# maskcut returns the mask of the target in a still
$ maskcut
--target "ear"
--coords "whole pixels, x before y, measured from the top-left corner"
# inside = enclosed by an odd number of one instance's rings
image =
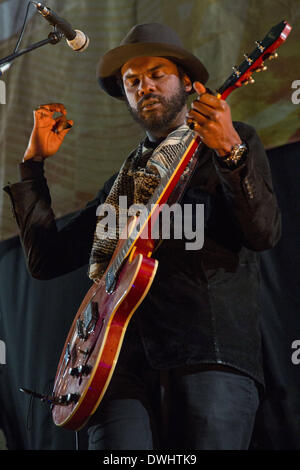
[[[186,92],[189,93],[192,91],[193,87],[192,83],[189,77],[187,76],[189,75],[184,74],[183,78],[183,82],[185,89]]]

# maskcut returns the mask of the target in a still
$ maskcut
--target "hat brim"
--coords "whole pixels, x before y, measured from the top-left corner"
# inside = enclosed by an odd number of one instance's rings
[[[120,99],[125,99],[118,82],[118,77],[121,67],[132,58],[145,56],[158,57],[164,57],[175,62],[183,67],[192,82],[199,81],[204,84],[208,81],[209,75],[205,67],[198,58],[184,49],[174,45],[170,45],[163,43],[154,43],[145,42],[143,43],[134,43],[120,46],[109,51],[100,59],[97,68],[97,78],[102,89],[111,96]]]

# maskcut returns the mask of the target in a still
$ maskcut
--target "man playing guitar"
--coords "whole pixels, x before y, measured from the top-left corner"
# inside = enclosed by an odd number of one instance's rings
[[[258,306],[259,278],[258,251],[269,249],[277,243],[280,235],[280,217],[265,151],[253,128],[242,123],[233,123],[229,104],[204,88],[209,75],[200,60],[185,50],[175,32],[165,26],[154,23],[134,26],[119,46],[102,57],[98,68],[98,79],[103,90],[115,98],[125,101],[132,116],[146,131],[146,138],[129,159],[133,182],[136,172],[145,169],[154,151],[172,132],[192,129],[201,139],[203,144],[198,156],[198,166],[185,191],[181,204],[205,204],[205,241],[202,249],[187,251],[183,240],[172,239],[163,241],[154,254],[159,262],[156,276],[148,294],[130,321],[116,368],[103,400],[88,424],[89,448],[103,450],[132,449],[248,449],[259,402],[259,391],[264,388]],[[115,177],[108,181],[97,197],[64,228],[57,230],[43,169],[45,159],[55,154],[73,125],[64,106],[56,103],[40,106],[34,113],[34,127],[21,166],[22,181],[7,188],[12,200],[30,272],[37,279],[49,279],[63,274],[90,262],[90,268],[99,264],[89,257],[93,248],[97,207],[110,197]],[[187,97],[196,92],[196,97],[188,109]],[[52,118],[55,112],[62,113],[57,119]]]

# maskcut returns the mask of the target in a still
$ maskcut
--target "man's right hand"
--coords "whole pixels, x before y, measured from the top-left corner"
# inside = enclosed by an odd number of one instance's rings
[[[58,150],[63,141],[65,136],[73,126],[73,120],[67,120],[66,116],[67,112],[63,104],[57,103],[52,103],[39,106],[39,108],[34,111],[34,125],[27,148],[24,155],[23,162],[30,159],[43,159],[55,154]],[[62,114],[60,116],[54,119],[52,115],[57,112]]]

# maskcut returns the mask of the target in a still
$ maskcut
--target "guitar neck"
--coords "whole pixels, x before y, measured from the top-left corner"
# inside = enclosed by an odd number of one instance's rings
[[[292,28],[286,21],[282,21],[273,27],[268,33],[262,41],[255,41],[256,47],[250,55],[244,54],[245,60],[237,67],[233,67],[233,72],[218,90],[223,99],[227,98],[231,92],[240,87],[249,83],[254,83],[252,77],[252,73],[266,70],[268,68],[264,65],[264,61],[268,59],[271,60],[279,56],[275,52],[287,38],[290,33]]]

